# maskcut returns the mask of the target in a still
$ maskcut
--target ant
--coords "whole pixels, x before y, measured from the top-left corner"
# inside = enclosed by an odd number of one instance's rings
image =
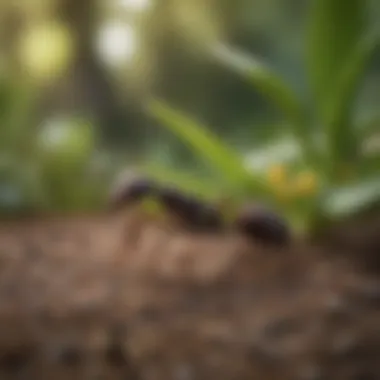
[[[145,176],[133,174],[130,174],[123,177],[121,181],[116,184],[109,198],[109,205],[111,209],[116,210],[128,205],[136,204],[147,198],[152,197],[168,212],[181,220],[188,228],[202,231],[221,230],[227,226],[222,208],[209,203],[194,196],[187,194],[172,186],[165,186]],[[286,222],[281,217],[271,210],[263,205],[249,203],[244,205],[237,212],[231,223],[234,228],[245,236],[257,241],[271,245],[283,246],[288,244],[290,239],[290,230]]]

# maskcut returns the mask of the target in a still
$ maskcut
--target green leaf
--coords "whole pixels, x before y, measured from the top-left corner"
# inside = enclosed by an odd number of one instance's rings
[[[254,85],[257,89],[280,109],[291,124],[296,137],[300,139],[302,144],[305,148],[305,152],[309,155],[311,146],[310,135],[303,105],[289,85],[266,65],[259,61],[258,59],[221,44],[218,44],[213,48],[212,53],[217,60],[229,68],[241,75]]]
[[[326,124],[328,145],[330,154],[328,158],[331,161],[338,164],[342,161],[355,157],[358,152],[361,141],[360,136],[356,133],[352,118],[352,114],[354,107],[354,103],[357,97],[359,87],[369,62],[379,44],[379,37],[376,35],[359,42],[345,63],[338,78],[338,82],[329,99]]]
[[[145,173],[148,177],[156,180],[166,185],[168,184],[174,186],[187,193],[190,193],[198,197],[211,200],[226,195],[225,193],[226,189],[223,189],[223,184],[211,178],[206,179],[193,173],[185,173],[178,169],[165,167],[156,163],[147,163],[139,167],[142,173]]]
[[[374,178],[376,179],[368,180],[359,184],[333,190],[325,197],[323,204],[323,212],[334,218],[346,217],[355,213],[359,212],[372,204],[380,201],[380,177]]]
[[[309,28],[306,43],[306,57],[311,86],[318,104],[319,111],[324,115],[326,104],[330,99],[329,94],[335,90],[338,78],[343,66],[352,55],[352,51],[358,44],[362,37],[366,24],[367,2],[364,0],[352,0],[348,1],[336,0],[313,0],[310,12],[310,17]]]
[[[34,116],[33,110],[36,104],[37,98],[35,93],[36,89],[28,83],[19,79],[6,82],[6,88],[3,97],[6,97],[5,104],[1,105],[6,108],[2,110],[1,115],[0,142],[0,146],[2,150],[9,150],[16,154],[24,155],[30,146],[30,142],[34,136],[34,129],[30,127],[32,126],[31,120]]]
[[[188,118],[181,113],[173,109],[159,101],[154,100],[149,103],[148,108],[150,112],[163,126],[167,128],[192,149],[209,164],[226,183],[229,186],[235,191],[246,189],[249,185],[250,191],[254,190],[256,193],[263,194],[267,193],[265,184],[257,178],[250,174],[244,166],[241,158],[235,151],[231,149],[205,127]]]

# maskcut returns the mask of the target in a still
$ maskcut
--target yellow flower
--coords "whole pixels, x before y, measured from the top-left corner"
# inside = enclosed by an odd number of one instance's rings
[[[284,165],[277,164],[270,167],[268,171],[268,179],[270,184],[276,187],[280,186],[281,188],[287,181],[287,174],[286,169]]]
[[[303,171],[298,174],[295,179],[293,185],[293,190],[295,194],[300,196],[311,195],[315,193],[317,189],[318,185],[318,181],[317,177],[315,173],[311,171]]]
[[[74,46],[73,39],[68,28],[63,24],[56,22],[44,22],[26,32],[20,41],[19,50],[21,62],[27,72],[32,78],[43,81],[53,79],[60,75],[65,71],[73,57],[74,51]]]
[[[270,167],[268,171],[267,176],[270,185],[271,185],[274,196],[281,202],[283,203],[289,202],[292,196],[291,187],[289,181],[288,174],[287,170],[285,166],[280,164],[277,164]]]

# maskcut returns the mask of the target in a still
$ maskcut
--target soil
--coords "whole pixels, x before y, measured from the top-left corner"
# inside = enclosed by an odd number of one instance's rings
[[[249,241],[235,232],[188,232],[174,220],[155,220],[133,210],[116,214],[36,217],[0,221],[0,379],[59,379],[204,380],[208,379],[313,380],[380,380],[380,217],[340,228],[315,242],[295,241],[290,247],[273,249]]]

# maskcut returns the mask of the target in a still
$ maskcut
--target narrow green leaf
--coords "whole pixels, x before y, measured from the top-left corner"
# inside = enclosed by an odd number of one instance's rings
[[[367,1],[363,0],[352,0],[348,1],[336,0],[313,0],[310,11],[310,20],[308,33],[306,41],[306,57],[311,86],[318,104],[319,111],[324,115],[326,104],[330,99],[329,95],[335,88],[342,67],[352,55],[353,49],[357,46],[363,35],[364,29],[366,27],[367,5]]]
[[[330,154],[328,159],[338,164],[342,161],[352,158],[353,159],[358,152],[361,142],[360,135],[357,134],[352,119],[352,114],[359,87],[369,62],[379,44],[379,37],[376,35],[359,42],[347,61],[343,65],[336,87],[329,98],[327,113],[326,128]]]
[[[161,102],[154,99],[148,106],[150,112],[163,126],[167,128],[192,149],[210,165],[215,169],[220,176],[220,178],[225,180],[234,190],[246,188],[249,184],[253,185],[258,192],[265,192],[265,185],[247,171],[240,156],[225,144],[215,135],[208,130],[208,129]]]
[[[228,47],[226,45],[218,44],[212,50],[212,54],[219,62],[240,75],[252,84],[256,89],[279,109],[283,114],[289,126],[291,131],[302,149],[303,158],[312,166],[318,166],[318,150],[314,140],[314,135],[311,129],[311,125],[306,114],[306,108],[288,83],[286,82],[266,65],[257,58]]]
[[[228,47],[226,45],[218,44],[212,50],[213,56],[221,63],[241,75],[254,85],[259,91],[278,107],[295,129],[296,136],[305,141],[308,133],[303,106],[290,86],[267,66],[258,59],[247,54]]]

